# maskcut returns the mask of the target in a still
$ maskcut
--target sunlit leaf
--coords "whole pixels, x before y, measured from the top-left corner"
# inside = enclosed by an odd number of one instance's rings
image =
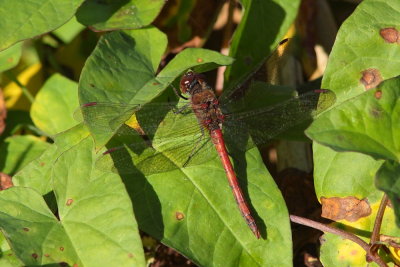
[[[17,42],[23,40],[37,36],[53,30],[57,28],[69,20],[73,15],[83,0],[73,0],[69,1],[59,0],[42,0],[20,1],[10,1],[4,0],[0,2],[0,13],[2,18],[0,22],[0,36],[2,36],[0,43],[0,50],[3,50]]]

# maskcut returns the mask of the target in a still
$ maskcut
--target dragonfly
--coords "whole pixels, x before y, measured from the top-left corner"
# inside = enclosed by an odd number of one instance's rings
[[[245,151],[257,145],[265,144],[272,138],[284,131],[311,118],[330,107],[335,101],[335,94],[328,90],[315,90],[298,96],[272,106],[247,105],[241,88],[217,97],[212,87],[208,85],[204,75],[189,70],[181,77],[179,97],[181,101],[174,103],[168,102],[143,104],[128,104],[93,102],[86,103],[82,106],[85,121],[99,125],[101,129],[116,135],[115,143],[119,142],[123,145],[109,148],[98,161],[97,166],[102,169],[111,169],[120,173],[133,173],[138,171],[147,175],[164,172],[179,168],[183,168],[203,163],[212,159],[211,155],[215,155],[214,150],[220,159],[239,210],[246,223],[256,238],[260,239],[260,232],[241,189],[230,158],[227,147],[241,151]]]

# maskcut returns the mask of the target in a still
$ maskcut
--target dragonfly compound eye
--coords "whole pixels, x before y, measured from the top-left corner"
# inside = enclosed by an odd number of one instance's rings
[[[183,76],[180,82],[180,88],[183,94],[190,90],[190,86],[195,78],[194,72],[190,71],[183,75]]]

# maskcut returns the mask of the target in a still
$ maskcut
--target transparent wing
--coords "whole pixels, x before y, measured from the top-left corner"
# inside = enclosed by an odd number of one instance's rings
[[[105,153],[96,163],[97,167],[105,171],[114,171],[122,173],[130,173],[138,171],[147,174],[157,173],[202,163],[213,158],[209,156],[214,153],[213,146],[210,140],[208,130],[202,128],[194,114],[191,106],[186,102],[179,103],[158,103],[143,105],[132,105],[112,103],[90,103],[83,106],[86,115],[85,120],[89,120],[97,128],[116,136],[110,143],[111,147]],[[131,116],[133,110],[135,117]]]
[[[213,159],[217,155],[207,132],[198,132],[198,134],[165,139],[159,138],[152,140],[151,143],[140,141],[132,143],[126,143],[121,146],[112,148],[108,150],[100,157],[96,163],[96,167],[104,171],[110,171],[127,174],[138,172],[148,175],[165,172],[184,167],[200,164]]]
[[[335,95],[332,91],[320,89],[303,94],[273,106],[261,108],[235,113],[226,114],[224,123],[225,131],[225,135],[228,140],[232,139],[232,136],[238,139],[245,138],[251,136],[254,145],[264,144],[272,138],[294,126],[310,121],[321,112],[332,106],[336,99]]]

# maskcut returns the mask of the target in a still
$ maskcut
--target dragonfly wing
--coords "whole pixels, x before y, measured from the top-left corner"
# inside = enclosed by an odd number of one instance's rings
[[[120,129],[124,129],[122,126],[126,124],[137,131],[140,134],[152,137],[156,134],[160,125],[168,114],[175,115],[173,110],[180,110],[183,106],[187,106],[187,103],[170,103],[166,102],[162,103],[136,104],[125,104],[105,102],[93,102],[82,105],[81,109],[83,118],[90,131],[95,139],[97,148],[104,146],[114,135],[128,135],[132,134],[131,129],[126,132]],[[171,120],[181,120],[183,124],[189,121],[193,121],[193,114],[189,114],[191,110],[187,110],[186,114],[178,114],[179,116],[170,116],[169,125],[174,125],[177,123],[171,123]],[[193,129],[189,127],[175,132],[179,135],[187,135],[192,133]],[[199,127],[197,126],[197,132]]]
[[[245,111],[237,113],[227,114],[224,125],[226,134],[228,140],[229,136],[235,136],[239,139],[246,139],[246,137],[251,136],[253,143],[257,145],[266,143],[271,139],[281,133],[297,125],[310,121],[317,115],[330,107],[335,101],[335,95],[332,91],[326,90],[315,90],[272,106]]]
[[[165,142],[158,140],[152,140],[152,147],[144,142],[140,142],[133,144],[129,144],[115,148],[110,149],[103,154],[96,162],[96,167],[104,171],[110,171],[125,174],[135,173],[139,172],[148,175],[170,171],[181,168],[200,164],[212,159],[212,152],[216,155],[209,138],[205,138],[200,135],[183,138],[169,139]]]
[[[87,103],[81,106],[81,111],[83,119],[88,128],[94,138],[96,142],[97,147],[104,146],[109,140],[118,130],[121,125],[131,117],[131,115],[141,107],[140,105],[130,105],[114,103],[109,103],[93,102],[91,103]]]
[[[137,122],[140,127],[141,135],[126,124],[124,124],[114,133],[115,137],[109,143],[108,147],[112,147],[97,161],[97,168],[107,171],[113,171],[123,173],[130,173],[139,171],[147,175],[157,173],[168,171],[186,166],[200,164],[206,161],[210,160],[210,152],[212,145],[207,130],[202,129],[190,106],[183,103],[171,110],[171,105],[146,105],[136,113]],[[111,117],[106,116],[106,126]]]

